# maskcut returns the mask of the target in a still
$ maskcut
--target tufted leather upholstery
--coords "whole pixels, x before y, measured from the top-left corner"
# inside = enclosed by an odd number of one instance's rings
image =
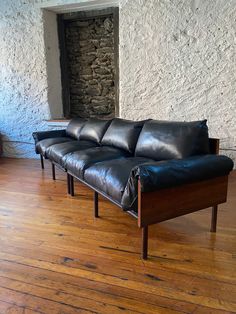
[[[99,147],[87,149],[82,151],[77,151],[73,153],[65,155],[63,159],[63,163],[65,168],[76,176],[81,179],[83,179],[84,172],[87,168],[96,163],[103,162],[107,160],[122,158],[128,157],[130,155],[128,153],[117,148],[105,146],[101,147]]]
[[[80,133],[83,127],[86,122],[86,120],[82,118],[73,118],[69,123],[66,129],[66,134],[71,137],[75,139],[79,139],[80,135]]]
[[[36,152],[40,153],[68,170],[71,174],[84,181],[111,199],[125,210],[137,209],[137,186],[139,178],[143,192],[163,189],[226,175],[233,169],[233,161],[225,156],[209,155],[209,146],[208,130],[206,120],[191,122],[180,122],[158,121],[153,120],[136,122],[117,118],[110,121],[103,121],[95,119],[85,120],[79,118],[71,121],[66,130],[34,133]]]
[[[45,131],[33,132],[32,135],[34,139],[36,145],[38,141],[40,141],[44,139],[58,137],[66,137],[66,130],[62,129],[64,130],[57,130]]]
[[[138,140],[135,152],[136,156],[148,157],[157,160],[177,159],[184,158],[195,155],[206,154],[209,152],[209,146],[208,129],[206,124],[206,120],[193,122],[183,122],[161,121],[152,120],[145,123]]]
[[[36,152],[46,157],[46,150],[51,146],[55,144],[67,142],[75,142],[74,140],[68,137],[54,137],[50,138],[47,138],[40,141],[36,143],[35,149],[36,147]]]
[[[138,165],[132,169],[126,188],[125,192],[122,197],[121,206],[125,209],[131,208],[135,205],[137,205],[137,192],[138,178],[140,181],[142,192],[148,192],[177,186],[214,178],[220,176],[228,175],[233,168],[233,163],[231,159],[225,156],[217,155],[202,155],[200,156],[195,156],[184,159],[154,162],[150,162]]]
[[[80,133],[80,139],[83,140],[92,141],[96,143],[100,143],[103,136],[105,132],[109,126],[112,121],[113,120],[101,120],[93,118],[90,118],[85,124]]]
[[[184,159],[177,160],[173,160],[158,162],[153,162],[143,165],[141,165],[137,168],[133,170],[132,177],[140,177],[141,188],[143,192],[167,188],[180,185],[213,178],[215,177],[227,175],[229,174],[233,167],[233,163],[231,159],[225,156],[221,155],[204,155],[200,156],[195,156]]]
[[[116,118],[111,122],[111,123],[106,132],[101,142],[102,145],[106,145],[116,147],[125,150],[130,153],[132,154],[134,151],[138,138],[139,135],[144,123],[144,121],[135,121],[137,122]]]
[[[64,168],[63,157],[68,154],[73,152],[76,151],[84,150],[90,148],[95,147],[98,145],[96,143],[89,141],[85,141],[81,140],[79,141],[73,141],[65,142],[53,145],[49,147],[46,151],[46,155],[50,160],[55,162]]]
[[[33,134],[32,135],[35,142],[35,150],[37,154],[40,154],[44,155],[46,148],[50,146],[52,141],[51,139],[54,138],[61,138],[62,143],[67,137],[66,132],[66,130],[52,130],[50,131],[45,131],[33,132]],[[49,141],[45,141],[43,145],[43,142],[42,145],[37,143],[39,142],[46,139],[49,139]],[[55,142],[57,143],[61,141],[57,139]]]
[[[137,166],[146,162],[151,162],[152,160],[146,158],[140,157],[131,157],[127,158],[124,158],[116,160],[105,161],[97,163],[85,170],[84,176],[84,180],[92,186],[96,187],[97,189],[116,201],[116,202],[121,203],[122,197],[126,188],[128,179],[129,179],[130,173],[133,167]]]

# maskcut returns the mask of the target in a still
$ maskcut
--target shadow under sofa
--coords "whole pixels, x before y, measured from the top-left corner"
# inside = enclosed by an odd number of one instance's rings
[[[88,119],[74,118],[70,122],[66,130],[60,130],[40,132],[34,132],[36,154],[40,154],[42,168],[44,167],[43,158],[48,159],[52,165],[53,180],[55,177],[55,166],[67,173],[68,194],[74,195],[74,178],[78,180],[94,190],[94,215],[98,218],[98,194],[102,195],[137,219],[138,225],[142,230],[142,258],[146,260],[148,252],[148,226],[163,221],[212,206],[211,232],[216,232],[217,214],[217,205],[226,202],[227,194],[228,176],[233,167],[232,159],[218,154],[219,150],[219,140],[209,138],[206,120],[189,122],[158,121],[156,120],[134,121],[116,118],[111,120]]]

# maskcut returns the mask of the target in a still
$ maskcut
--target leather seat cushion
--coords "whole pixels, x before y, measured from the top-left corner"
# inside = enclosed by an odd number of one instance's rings
[[[127,151],[132,154],[134,153],[135,147],[140,133],[144,123],[144,121],[134,121],[115,118],[113,120],[105,133],[103,138],[101,142],[102,145],[107,145],[119,148]]]
[[[56,144],[53,145],[46,149],[46,157],[55,162],[59,164],[63,167],[64,167],[63,161],[63,157],[67,154],[72,152],[86,149],[94,147],[98,146],[97,145],[96,143],[89,141],[84,141],[78,140],[80,141],[73,141]]]
[[[80,133],[80,140],[84,140],[93,141],[96,143],[100,143],[103,136],[110,124],[112,120],[103,120],[99,119],[91,118],[85,124]]]
[[[135,152],[135,156],[139,156],[148,157],[158,161],[160,160],[177,159],[186,158],[194,155],[207,154],[209,151],[209,147],[208,128],[205,120],[201,121],[187,122],[161,121],[153,120],[145,123],[138,140]]]
[[[47,149],[48,148],[52,145],[60,143],[69,142],[74,142],[74,140],[68,137],[52,137],[54,138],[50,138],[44,139],[36,143],[36,151],[42,155],[46,157],[45,153]]]
[[[84,171],[89,167],[96,163],[103,162],[107,160],[123,158],[128,156],[129,154],[127,152],[111,147],[104,146],[102,147],[98,147],[87,149],[82,151],[78,151],[68,154],[63,157],[63,161],[62,161],[65,168],[66,169],[74,175],[79,178],[83,180],[84,178]]]
[[[73,118],[69,123],[66,129],[66,134],[71,137],[75,139],[79,139],[80,137],[80,133],[85,124],[87,120],[86,120],[82,118]]]
[[[125,202],[122,201],[123,196],[127,188],[128,190],[132,187],[126,187],[131,171],[134,167],[147,162],[151,162],[153,160],[149,159],[140,157],[129,157],[131,158],[126,158],[115,160],[106,161],[101,163],[98,163],[90,167],[85,171],[84,176],[84,180],[89,184],[105,194],[120,204],[123,203],[123,209],[129,209],[131,206],[129,208],[125,206]],[[137,195],[137,189],[135,186],[136,190]],[[131,194],[134,195],[134,193]]]

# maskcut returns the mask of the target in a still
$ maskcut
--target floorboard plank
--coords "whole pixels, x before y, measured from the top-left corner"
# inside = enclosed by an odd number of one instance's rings
[[[1,243],[0,258],[0,313],[48,314],[61,313],[148,313],[171,313],[217,314],[236,313],[236,196],[236,171],[230,177],[228,204],[220,205],[217,234],[209,233],[210,221],[210,208],[150,227],[150,258],[146,261],[140,260],[140,231],[137,226],[137,221],[103,198],[99,197],[101,218],[93,219],[93,192],[77,182],[75,186],[76,196],[72,198],[66,194],[66,174],[58,170],[56,183],[51,178],[51,171],[49,163],[45,162],[45,170],[41,171],[39,160],[0,158],[0,239]]]

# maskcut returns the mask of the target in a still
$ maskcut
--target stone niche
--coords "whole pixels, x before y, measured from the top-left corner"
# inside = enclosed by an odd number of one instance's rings
[[[93,117],[106,118],[111,118],[115,116],[116,98],[115,76],[116,72],[115,59],[114,18],[112,14],[109,15],[86,18],[68,19],[65,24],[65,42],[67,61],[68,89],[69,91],[69,117],[77,116],[87,118]]]

